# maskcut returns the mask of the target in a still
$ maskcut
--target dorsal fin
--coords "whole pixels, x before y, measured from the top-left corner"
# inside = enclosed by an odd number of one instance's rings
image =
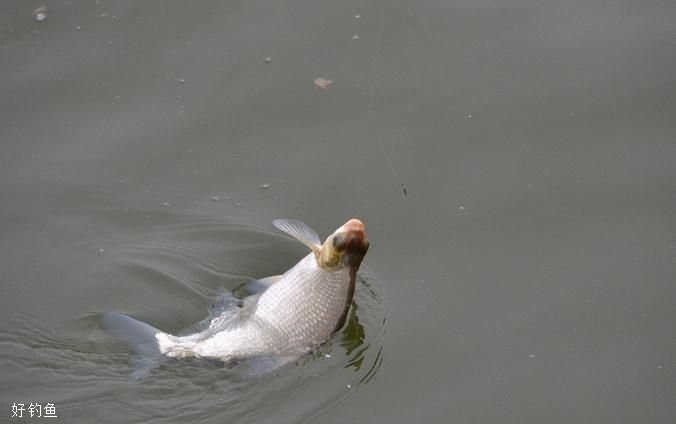
[[[321,247],[321,242],[317,233],[301,221],[292,219],[277,219],[273,221],[273,225],[279,229],[295,238],[304,244],[316,254],[319,254]]]

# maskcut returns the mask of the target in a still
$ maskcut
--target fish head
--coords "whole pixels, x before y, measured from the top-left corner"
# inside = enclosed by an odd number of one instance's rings
[[[358,219],[354,218],[349,220],[326,239],[318,253],[317,258],[319,265],[323,268],[329,270],[335,270],[348,267],[356,271],[359,267],[369,247],[369,243],[364,228],[363,222]]]

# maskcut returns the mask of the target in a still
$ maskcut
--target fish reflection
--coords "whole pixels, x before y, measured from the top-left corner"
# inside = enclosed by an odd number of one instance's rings
[[[360,323],[357,311],[359,308],[356,300],[353,304],[345,326],[342,332],[342,336],[339,342],[340,346],[344,348],[347,356],[351,356],[344,368],[353,368],[355,372],[360,371],[367,357],[366,353],[371,349],[371,344],[364,344],[366,337],[364,326]],[[378,352],[369,369],[359,382],[359,384],[368,383],[378,372],[383,360],[382,346],[379,347]]]

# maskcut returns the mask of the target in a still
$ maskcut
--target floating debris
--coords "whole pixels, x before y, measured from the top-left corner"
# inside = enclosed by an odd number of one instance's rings
[[[314,80],[314,84],[319,88],[326,90],[333,82],[332,80],[323,78],[318,78]]]
[[[352,386],[349,384],[348,384],[345,386],[349,389],[351,389]]]
[[[407,190],[406,186],[402,183],[401,185],[404,196],[407,197]]]
[[[266,189],[270,188],[270,184],[269,183],[265,183],[261,185],[258,187],[261,189]]]
[[[79,25],[75,27],[76,31],[80,31],[81,29],[81,25],[80,27]]]
[[[466,208],[463,206],[459,206],[458,210],[459,208],[459,210],[463,210]]]
[[[356,14],[355,17],[355,19],[360,19],[361,17],[361,15],[360,14]]]
[[[168,202],[164,202],[163,201],[162,206],[167,207],[168,207],[172,205]]]
[[[236,203],[235,204],[236,207],[241,207],[242,205],[242,204],[238,202]]]
[[[264,59],[264,63],[270,63],[272,62],[272,58],[270,57],[265,57]]]
[[[352,39],[353,40],[358,40],[360,38],[358,34],[354,33],[356,34],[353,34]]]
[[[34,20],[38,22],[40,22],[44,21],[47,17],[47,7],[45,6],[40,6],[33,11]]]
[[[219,201],[220,199],[220,197],[218,196],[212,196],[211,199],[213,201]]]
[[[187,81],[183,78],[179,78],[178,81],[179,83],[183,84]]]
[[[99,251],[99,253],[103,253],[106,251],[102,248],[100,248]]]
[[[535,356],[534,354],[529,354],[528,357],[532,359],[536,357]]]

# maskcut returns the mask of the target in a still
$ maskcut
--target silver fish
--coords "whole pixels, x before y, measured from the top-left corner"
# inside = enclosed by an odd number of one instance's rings
[[[111,335],[132,345],[139,356],[146,358],[141,367],[150,368],[158,356],[178,358],[191,357],[215,358],[226,361],[262,356],[296,358],[327,340],[332,333],[343,326],[354,294],[356,274],[369,246],[362,221],[351,218],[326,239],[322,245],[316,232],[299,220],[279,220],[272,222],[275,226],[305,244],[312,251],[283,275],[258,280],[253,283],[267,288],[261,295],[246,299],[243,307],[212,318],[203,330],[187,336],[174,336],[122,314],[105,312],[102,316],[102,325]]]

